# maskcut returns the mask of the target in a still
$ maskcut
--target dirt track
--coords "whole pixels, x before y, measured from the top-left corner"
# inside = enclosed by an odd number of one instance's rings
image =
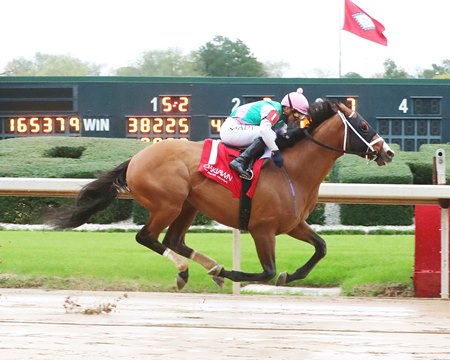
[[[450,301],[409,299],[368,299],[336,297],[306,297],[153,293],[133,293],[103,292],[52,291],[0,289],[0,359],[225,359],[359,359],[450,359]],[[101,306],[114,309],[111,313],[88,315],[82,313],[96,310]]]

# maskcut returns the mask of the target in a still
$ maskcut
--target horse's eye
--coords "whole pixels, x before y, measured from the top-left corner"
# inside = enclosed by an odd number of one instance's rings
[[[367,133],[369,130],[369,125],[366,121],[362,121],[359,126],[362,132]]]

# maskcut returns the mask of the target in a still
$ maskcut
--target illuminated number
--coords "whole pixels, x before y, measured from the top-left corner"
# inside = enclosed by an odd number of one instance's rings
[[[136,134],[138,131],[138,122],[137,118],[133,117],[130,117],[128,120],[128,133],[132,134]]]
[[[55,132],[58,133],[64,133],[66,129],[66,127],[65,118],[61,117],[56,117],[55,120]]]
[[[178,120],[178,125],[179,133],[185,134],[189,133],[189,126],[188,119],[183,117]]]
[[[17,118],[16,125],[16,129],[17,133],[21,134],[26,133],[28,128],[27,123],[27,119],[23,117],[19,117],[21,118]]]
[[[175,133],[176,125],[176,120],[173,118],[167,118],[167,124],[165,128],[166,129],[166,133],[171,134]]]
[[[40,128],[39,119],[38,117],[31,117],[29,121],[30,127],[30,132],[34,134],[38,133],[40,132]]]
[[[173,108],[173,106],[171,102],[171,97],[167,96],[163,96],[165,97],[162,97],[162,111],[165,113],[171,112]]]
[[[218,118],[211,118],[210,121],[210,125],[212,129],[211,133],[220,133],[220,131],[222,123],[222,119]]]
[[[140,139],[140,141],[145,142],[150,142],[150,138],[146,137],[144,137]]]
[[[163,119],[158,117],[159,118],[154,118],[153,133],[163,133],[163,123],[164,123]]]
[[[180,112],[186,112],[188,111],[189,103],[189,99],[190,98],[184,96],[180,97],[180,102],[178,108]]]
[[[52,118],[48,117],[44,117],[42,123],[42,130],[44,134],[47,134],[52,133],[53,129],[52,120]]]
[[[69,125],[71,134],[72,133],[80,133],[81,128],[80,123],[80,118],[76,117],[71,117],[69,120]]]
[[[403,113],[407,113],[408,109],[407,103],[407,99],[405,97],[401,102],[398,108],[398,110],[402,111]]]
[[[150,102],[153,106],[153,112],[156,112],[157,110],[157,97],[153,97],[151,101]]]
[[[356,99],[352,97],[348,97],[347,99],[346,97],[346,100],[350,107],[352,111],[356,111],[356,103],[357,105]]]
[[[240,102],[241,102],[239,98],[233,98],[231,102],[234,103],[233,108],[232,106],[232,111],[233,111],[238,107],[240,106]]]
[[[190,129],[190,117],[174,116],[164,116],[158,117],[148,116],[144,117],[127,117],[128,125],[128,137],[133,137],[132,134],[141,134],[135,137],[136,138],[145,141],[157,142],[166,139],[175,139],[183,138],[182,134],[188,136]],[[189,137],[183,137],[187,140]]]
[[[15,133],[15,128],[16,122],[15,118],[10,118],[8,124],[7,132],[13,133],[14,131]]]
[[[26,119],[25,117],[20,117],[17,119],[17,123],[16,125],[17,129],[17,133],[25,133],[27,132],[27,128]]]
[[[141,133],[145,133],[147,134],[151,132],[151,123],[150,118],[144,117],[140,119],[140,131]]]

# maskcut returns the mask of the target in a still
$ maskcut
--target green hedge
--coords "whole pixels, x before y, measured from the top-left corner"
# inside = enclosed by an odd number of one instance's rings
[[[42,219],[47,209],[60,208],[68,207],[74,203],[74,199],[54,198],[22,197],[0,197],[0,222],[6,223],[23,224],[42,224]],[[131,215],[133,200],[116,200],[110,207],[96,214],[91,218],[90,222],[98,224],[107,224],[129,219]]]
[[[402,159],[410,168],[413,175],[413,184],[432,184],[433,174],[433,158],[436,154],[436,150],[440,149],[444,150],[446,154],[450,154],[450,144],[425,144],[420,147],[418,152],[414,152],[402,153]],[[450,164],[447,160],[446,173],[446,179],[450,179]]]
[[[90,138],[60,137],[35,137],[31,138],[14,138],[0,141],[0,177],[33,177],[56,178],[93,178],[100,172],[109,170],[131,157],[146,146],[146,144],[132,139],[112,139]],[[80,152],[80,148],[85,148],[79,158],[73,158],[73,153]],[[64,157],[55,155],[65,154],[70,156]]]
[[[54,178],[95,178],[98,173],[111,169],[132,156],[147,145],[143,143],[132,139],[115,139],[52,137],[35,137],[31,138],[15,138],[0,141],[0,177],[31,177]],[[54,198],[19,197],[0,197],[0,222],[23,224],[37,224],[42,223],[42,214],[47,208],[64,207],[74,203],[74,199]],[[131,217],[133,202],[129,200],[118,200],[107,209],[93,216],[91,222],[102,224],[121,221]]]

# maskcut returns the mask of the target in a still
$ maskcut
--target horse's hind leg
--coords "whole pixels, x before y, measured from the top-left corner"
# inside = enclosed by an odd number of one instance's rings
[[[301,222],[295,229],[287,234],[295,238],[309,243],[314,246],[315,250],[314,254],[312,256],[304,265],[297,269],[294,273],[290,274],[286,272],[280,273],[275,285],[284,285],[292,281],[306,278],[306,277],[311,271],[315,266],[326,254],[327,249],[325,240],[321,238],[318,234],[314,232],[310,226],[305,222]]]
[[[174,212],[154,212],[151,214],[149,222],[136,234],[136,241],[161,255],[166,257],[173,262],[179,271],[180,272],[187,272],[188,266],[187,260],[171,249],[166,245],[158,241],[158,238],[161,232],[175,219],[179,212],[172,211]]]
[[[169,227],[162,243],[174,251],[183,256],[191,259],[203,266],[207,270],[209,274],[213,276],[213,280],[221,287],[224,283],[223,278],[216,276],[222,268],[216,261],[209,257],[192,249],[185,244],[185,235],[194,220],[197,213],[196,209],[186,202],[183,206],[182,210],[177,218],[172,223]],[[177,287],[181,290],[186,284],[188,280],[188,269],[185,270],[178,273],[177,278]]]

